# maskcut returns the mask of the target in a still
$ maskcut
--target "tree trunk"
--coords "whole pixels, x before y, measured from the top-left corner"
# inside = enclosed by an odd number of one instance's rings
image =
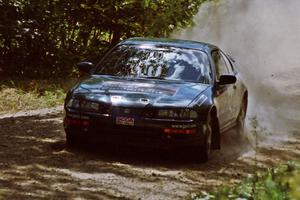
[[[111,42],[110,42],[112,46],[116,45],[120,40],[121,36],[121,31],[119,30],[114,30],[113,33],[112,37]]]

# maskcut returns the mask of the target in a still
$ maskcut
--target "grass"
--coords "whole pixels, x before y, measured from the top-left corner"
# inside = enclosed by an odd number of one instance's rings
[[[197,195],[192,198],[194,200],[270,200],[268,199],[277,200],[287,200],[300,199],[300,162],[290,162],[275,169],[269,169],[268,172],[262,175],[257,174],[248,178],[240,184],[232,188],[224,186],[211,193],[202,192],[201,194]]]
[[[273,168],[268,169],[266,173],[259,172],[257,170],[256,174],[252,175],[248,177],[238,185],[232,187],[224,186],[221,187],[212,192],[202,192],[197,195],[192,196],[191,199],[196,200],[271,200],[300,200],[300,161],[293,161],[286,164],[281,165],[275,169]],[[259,145],[259,135],[266,133],[266,129],[260,126],[256,117],[249,120],[253,130],[251,130],[255,144],[255,149],[258,149]],[[255,150],[255,166],[257,166],[257,150]]]
[[[0,114],[11,113],[22,111],[53,107],[63,104],[66,92],[76,81],[75,79],[63,80],[65,79],[47,80],[31,80],[27,79],[21,80],[15,79],[8,79],[0,80]]]
[[[203,192],[191,198],[191,199],[196,200],[271,200],[296,200],[300,199],[300,162],[289,162],[289,163],[282,165],[275,169],[271,168],[266,173],[262,173],[257,171],[256,174],[250,176],[240,184],[234,187],[230,187],[224,186],[214,191],[209,193]],[[257,150],[259,146],[259,139],[260,141],[259,135],[263,135],[266,133],[266,129],[260,126],[256,117],[250,119],[250,123],[253,129],[250,132],[253,136],[255,148],[255,156],[254,158],[255,166],[257,166]]]

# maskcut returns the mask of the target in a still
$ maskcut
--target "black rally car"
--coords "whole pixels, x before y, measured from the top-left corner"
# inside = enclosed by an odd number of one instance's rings
[[[90,141],[160,148],[167,149],[174,148],[192,148],[202,159],[207,160],[212,149],[220,149],[221,138],[220,133],[236,125],[239,129],[243,129],[247,106],[247,90],[234,67],[233,60],[225,54],[216,46],[209,44],[183,40],[132,38],[120,43],[110,50],[96,66],[89,62],[82,62],[77,65],[80,70],[90,73],[89,77],[77,85],[68,92],[65,102],[65,117],[64,122],[67,144],[71,146]]]

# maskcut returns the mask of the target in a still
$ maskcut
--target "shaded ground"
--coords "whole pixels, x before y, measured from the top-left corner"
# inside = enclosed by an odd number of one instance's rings
[[[64,134],[62,126],[62,113],[57,111],[52,113],[45,112],[39,115],[27,116],[20,115],[0,117],[0,198],[11,199],[71,199],[75,198],[86,199],[181,199],[194,192],[213,189],[217,186],[224,184],[233,184],[252,173],[257,169],[263,170],[278,163],[300,157],[300,138],[287,139],[276,145],[272,144],[265,144],[258,152],[258,166],[254,167],[254,151],[231,132],[226,133],[223,137],[223,149],[214,153],[209,163],[201,164],[193,161],[192,156],[181,155],[180,157],[159,152],[142,151],[141,149],[134,149],[114,148],[114,150],[95,148],[72,150],[66,149]]]

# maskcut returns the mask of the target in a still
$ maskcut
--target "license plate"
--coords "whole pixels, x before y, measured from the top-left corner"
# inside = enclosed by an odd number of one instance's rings
[[[134,126],[134,118],[124,117],[116,117],[116,124],[119,125]]]

